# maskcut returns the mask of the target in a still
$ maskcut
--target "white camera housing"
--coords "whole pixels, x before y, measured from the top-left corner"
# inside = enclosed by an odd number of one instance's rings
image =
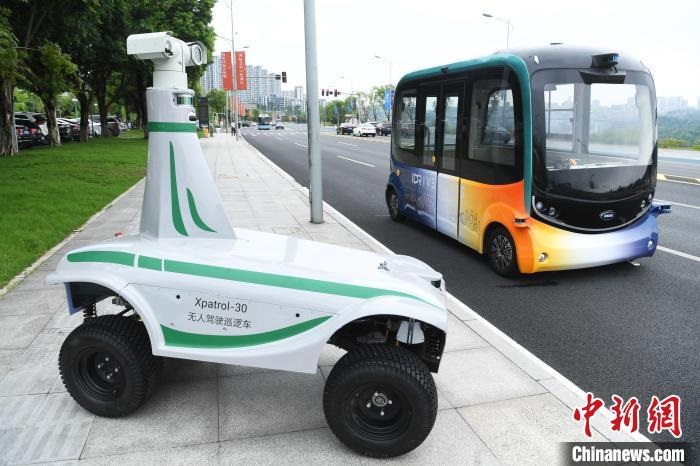
[[[141,60],[150,60],[154,63],[153,88],[168,88],[187,89],[186,67],[203,65],[207,63],[205,46],[200,42],[187,43],[170,35],[169,32],[157,32],[153,33],[134,34],[127,37],[127,53]]]

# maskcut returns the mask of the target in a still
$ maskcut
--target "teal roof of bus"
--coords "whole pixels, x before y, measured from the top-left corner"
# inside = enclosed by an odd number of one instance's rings
[[[513,48],[498,51],[492,55],[420,70],[406,74],[398,83],[419,79],[426,79],[443,76],[445,73],[452,74],[480,67],[505,65],[509,66],[519,72],[525,71],[529,75],[540,69],[551,68],[590,68],[593,55],[617,52],[610,49],[592,48],[568,46],[556,44],[547,46],[524,48]],[[639,59],[624,53],[620,53],[618,68],[628,70],[649,72]],[[522,65],[526,66],[525,70],[521,69]],[[537,61],[533,58],[537,56]]]

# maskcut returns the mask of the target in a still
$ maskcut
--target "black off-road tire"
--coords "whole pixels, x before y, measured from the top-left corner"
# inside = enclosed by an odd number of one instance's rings
[[[437,391],[431,373],[422,361],[405,348],[381,344],[368,344],[355,347],[342,357],[332,370],[325,384],[323,406],[326,419],[332,431],[348,447],[363,455],[384,458],[399,456],[411,451],[420,445],[431,432],[437,413]]]
[[[405,215],[401,212],[400,205],[400,201],[397,193],[393,188],[389,188],[386,197],[387,206],[389,211],[390,218],[396,222],[400,222],[405,219]]]
[[[143,323],[133,318],[114,315],[107,315],[87,319],[78,327],[71,332],[62,345],[59,356],[59,368],[63,382],[68,392],[79,405],[97,415],[107,417],[119,417],[124,416],[138,409],[155,391],[158,373],[162,365],[162,359],[153,355],[148,335]]]
[[[485,251],[489,262],[493,270],[498,274],[505,277],[515,277],[519,275],[519,269],[517,259],[517,253],[515,243],[511,235],[505,227],[497,226],[490,230],[487,237]]]

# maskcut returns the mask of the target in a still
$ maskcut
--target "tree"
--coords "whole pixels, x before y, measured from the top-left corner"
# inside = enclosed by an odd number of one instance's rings
[[[58,92],[66,89],[56,89],[63,86],[74,70],[69,56],[62,51],[60,41],[68,35],[67,19],[81,17],[89,12],[89,6],[98,0],[64,0],[60,2],[49,0],[5,0],[4,3],[10,6],[9,14],[5,14],[7,28],[1,27],[15,37],[17,56],[14,79],[3,81],[1,95],[12,96],[15,84],[20,80],[42,98],[47,114],[50,144],[60,145],[55,118],[55,98]],[[3,110],[14,110],[6,105]],[[45,83],[41,80],[42,76],[47,78]],[[0,147],[4,144],[0,139]],[[14,119],[12,123],[14,133]]]
[[[13,91],[18,75],[20,61],[17,38],[10,28],[9,18],[10,12],[7,8],[0,7],[0,156],[10,156],[18,154],[18,149],[14,119]]]
[[[58,94],[70,86],[70,82],[77,69],[68,55],[64,54],[56,43],[46,42],[38,48],[37,53],[31,54],[27,61],[27,66],[24,76],[25,84],[43,101],[49,133],[49,145],[54,146],[60,146],[61,142],[56,119],[56,106]]]
[[[223,113],[225,109],[226,99],[225,92],[220,89],[212,89],[207,96],[209,104],[210,111],[217,113]]]

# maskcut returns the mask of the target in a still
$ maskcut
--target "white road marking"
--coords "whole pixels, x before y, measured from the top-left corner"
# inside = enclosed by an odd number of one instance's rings
[[[354,147],[358,147],[358,145],[354,144],[347,143],[343,142],[338,142],[336,143],[341,144]]]
[[[275,140],[276,139],[281,141],[283,139],[275,136]]]
[[[700,206],[696,206],[677,202],[657,199],[654,200],[661,203],[667,203],[672,205],[676,205],[688,208],[696,209],[700,210]]]
[[[353,162],[359,164],[375,168],[375,165],[374,165],[359,161],[349,158],[342,156],[336,156],[339,158]]]
[[[672,249],[664,247],[659,245],[657,248],[659,250],[686,258],[698,262],[700,262],[700,257]]]
[[[293,144],[306,148],[308,148],[308,146],[303,144],[297,143],[296,142]]]

